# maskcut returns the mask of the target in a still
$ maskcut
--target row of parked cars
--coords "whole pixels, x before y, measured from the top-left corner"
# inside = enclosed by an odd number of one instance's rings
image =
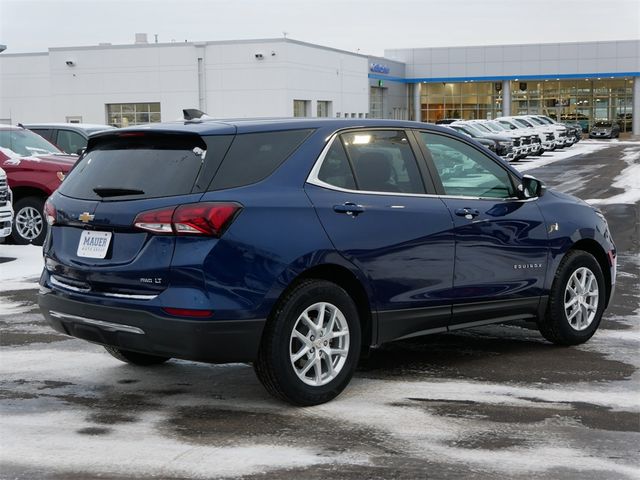
[[[507,161],[516,161],[531,155],[541,156],[545,151],[552,151],[559,148],[569,147],[579,141],[582,136],[580,127],[556,122],[552,119],[543,115],[522,115],[500,117],[493,120],[474,120],[444,119],[436,122],[474,139]]]
[[[86,148],[89,136],[93,133],[115,128],[107,125],[71,124],[35,124],[12,126],[0,125],[0,240],[8,237],[16,244],[42,244],[46,235],[46,228],[43,210],[45,201],[59,186],[82,152]]]

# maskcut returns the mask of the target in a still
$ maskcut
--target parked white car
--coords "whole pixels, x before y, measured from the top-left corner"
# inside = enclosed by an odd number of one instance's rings
[[[548,128],[550,129],[541,129],[537,130],[539,136],[544,150],[545,151],[555,150],[557,148],[561,146],[557,139],[556,134],[554,129]],[[507,117],[501,117],[495,120],[502,126],[516,132],[521,132],[529,130],[529,127],[525,128],[520,124],[515,122],[513,118]]]
[[[0,167],[0,238],[8,237],[11,233],[14,216],[14,212],[12,206],[12,192],[8,185],[7,177],[5,171]]]

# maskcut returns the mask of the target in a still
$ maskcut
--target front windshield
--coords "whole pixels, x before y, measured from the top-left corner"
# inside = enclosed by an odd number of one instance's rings
[[[493,121],[487,121],[486,124],[487,125],[495,131],[499,133],[506,129],[505,128],[497,122]]]
[[[529,117],[528,120],[533,123],[539,125],[544,125],[544,123],[542,121],[535,117]]]
[[[458,132],[462,133],[473,138],[474,138],[474,136],[471,130],[467,130],[466,128],[458,126],[453,126],[455,127],[450,127],[452,128]]]
[[[491,133],[493,133],[491,129],[484,125],[480,123],[474,123],[473,126],[477,129],[481,131],[485,131]]]
[[[526,128],[530,128],[533,126],[526,121],[522,119],[515,119],[515,122],[520,125],[525,127]]]
[[[596,127],[611,127],[612,125],[612,123],[607,121],[598,121],[593,125]]]
[[[63,154],[59,149],[39,135],[29,130],[14,128],[9,129],[0,129],[0,150],[7,155],[11,157],[24,157],[36,155],[52,154]]]
[[[537,117],[542,121],[547,124],[553,124],[554,122],[550,119],[548,117],[542,116]]]
[[[510,122],[506,120],[499,120],[499,123],[506,129],[513,130],[518,128],[517,126]]]
[[[470,124],[466,124],[462,126],[462,127],[474,133],[475,133],[476,136],[484,136],[485,134],[484,132],[477,128],[476,127],[475,125]]]

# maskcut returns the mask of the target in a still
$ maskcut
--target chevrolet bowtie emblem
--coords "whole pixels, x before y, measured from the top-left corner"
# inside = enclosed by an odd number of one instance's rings
[[[94,215],[90,214],[88,213],[90,212],[84,212],[78,216],[78,219],[84,223],[88,223],[90,221],[94,219]]]

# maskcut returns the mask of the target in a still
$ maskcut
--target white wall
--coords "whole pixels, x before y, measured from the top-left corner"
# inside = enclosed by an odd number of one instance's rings
[[[33,121],[34,118],[52,118],[53,114],[51,110],[51,92],[48,53],[14,56],[0,56],[0,122],[15,124],[19,122]]]
[[[234,44],[208,44],[206,48],[206,83],[207,113],[215,117],[293,116],[293,100],[311,100],[311,115],[316,116],[316,102],[320,100],[332,102],[333,117],[338,112],[368,113],[367,73],[367,58],[283,40],[272,42],[246,42]],[[255,58],[258,53],[263,54],[261,59]]]
[[[406,74],[408,78],[499,77],[504,76],[583,74],[606,73],[624,73],[640,71],[640,41],[636,40],[623,41],[564,43],[467,47],[423,48],[385,50],[385,56],[406,63]]]
[[[0,55],[0,119],[9,118],[9,110],[13,122],[64,122],[68,116],[81,116],[84,123],[106,123],[105,104],[161,102],[162,121],[181,118],[183,108],[200,108],[199,93],[204,95],[204,111],[215,117],[293,116],[293,99],[311,100],[311,115],[316,116],[316,101],[322,100],[332,101],[332,112],[368,113],[367,57],[288,40],[282,40],[134,45],[50,49],[48,53],[36,55]],[[203,93],[198,90],[198,57],[203,59],[204,74]],[[263,53],[263,60],[256,59],[255,53]],[[68,66],[66,61],[72,61],[75,66]]]

